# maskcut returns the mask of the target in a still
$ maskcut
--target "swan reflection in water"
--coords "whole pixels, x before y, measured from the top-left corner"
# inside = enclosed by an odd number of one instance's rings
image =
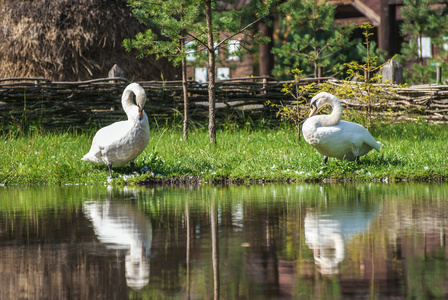
[[[342,207],[333,207],[322,212],[311,211],[307,213],[304,221],[305,237],[305,241],[309,248],[313,250],[313,254],[315,262],[322,274],[330,275],[339,273],[338,265],[345,259],[345,244],[346,240],[369,229],[373,220],[376,215],[375,209],[364,207],[347,208],[346,206]]]
[[[127,250],[125,258],[126,280],[128,286],[134,289],[138,290],[149,284],[150,272],[150,253],[152,238],[152,226],[150,221],[145,215],[130,204],[120,203],[114,203],[111,198],[107,201],[89,201],[84,203],[83,208],[85,215],[92,223],[96,235],[101,243],[105,244],[108,249]]]

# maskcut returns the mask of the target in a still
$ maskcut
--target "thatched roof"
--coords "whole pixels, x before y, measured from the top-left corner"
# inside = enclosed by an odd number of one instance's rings
[[[9,0],[5,0],[0,2],[0,78],[15,77],[42,77],[52,80],[84,80],[107,77],[108,72],[114,64],[118,64],[124,71],[125,77],[131,80],[154,80],[159,79],[162,72],[165,79],[174,79],[177,70],[166,61],[152,58],[136,59],[136,53],[127,53],[121,45],[124,38],[133,38],[137,32],[145,30],[140,23],[132,16],[126,0]]]

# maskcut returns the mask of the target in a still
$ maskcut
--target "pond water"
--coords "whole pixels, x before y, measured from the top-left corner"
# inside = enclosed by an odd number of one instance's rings
[[[448,298],[448,252],[446,231],[448,223],[448,184],[378,184],[368,183],[344,185],[303,184],[291,185],[262,185],[219,187],[180,188],[158,187],[154,188],[89,186],[0,187],[0,299],[332,299],[370,298],[377,299],[426,298]]]

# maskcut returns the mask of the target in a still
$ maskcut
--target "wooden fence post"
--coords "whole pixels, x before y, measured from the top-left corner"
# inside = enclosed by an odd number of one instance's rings
[[[124,78],[124,72],[117,64],[113,64],[115,65],[109,70],[108,74],[108,78],[114,78],[119,77]]]
[[[404,83],[403,78],[403,68],[399,62],[395,60],[391,60],[391,61],[383,66],[382,71],[382,82],[390,81],[389,82],[389,83],[402,84]]]
[[[438,84],[442,84],[442,68],[441,66],[437,66],[436,69],[436,83]]]

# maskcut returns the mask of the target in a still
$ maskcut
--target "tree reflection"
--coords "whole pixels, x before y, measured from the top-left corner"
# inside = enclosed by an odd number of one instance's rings
[[[448,203],[447,185],[388,185],[380,184],[340,185],[298,184],[294,185],[265,185],[220,187],[216,186],[172,188],[129,188],[115,187],[109,191],[102,187],[61,187],[22,189],[7,187],[1,190],[0,219],[0,299],[30,298],[49,299],[77,298],[92,299],[261,299],[396,298],[448,298],[448,266],[447,231]]]
[[[210,216],[211,232],[212,254],[213,276],[214,293],[213,294],[215,300],[219,299],[220,295],[219,262],[219,241],[218,232],[217,215],[216,204],[214,199],[212,199],[210,207]]]

